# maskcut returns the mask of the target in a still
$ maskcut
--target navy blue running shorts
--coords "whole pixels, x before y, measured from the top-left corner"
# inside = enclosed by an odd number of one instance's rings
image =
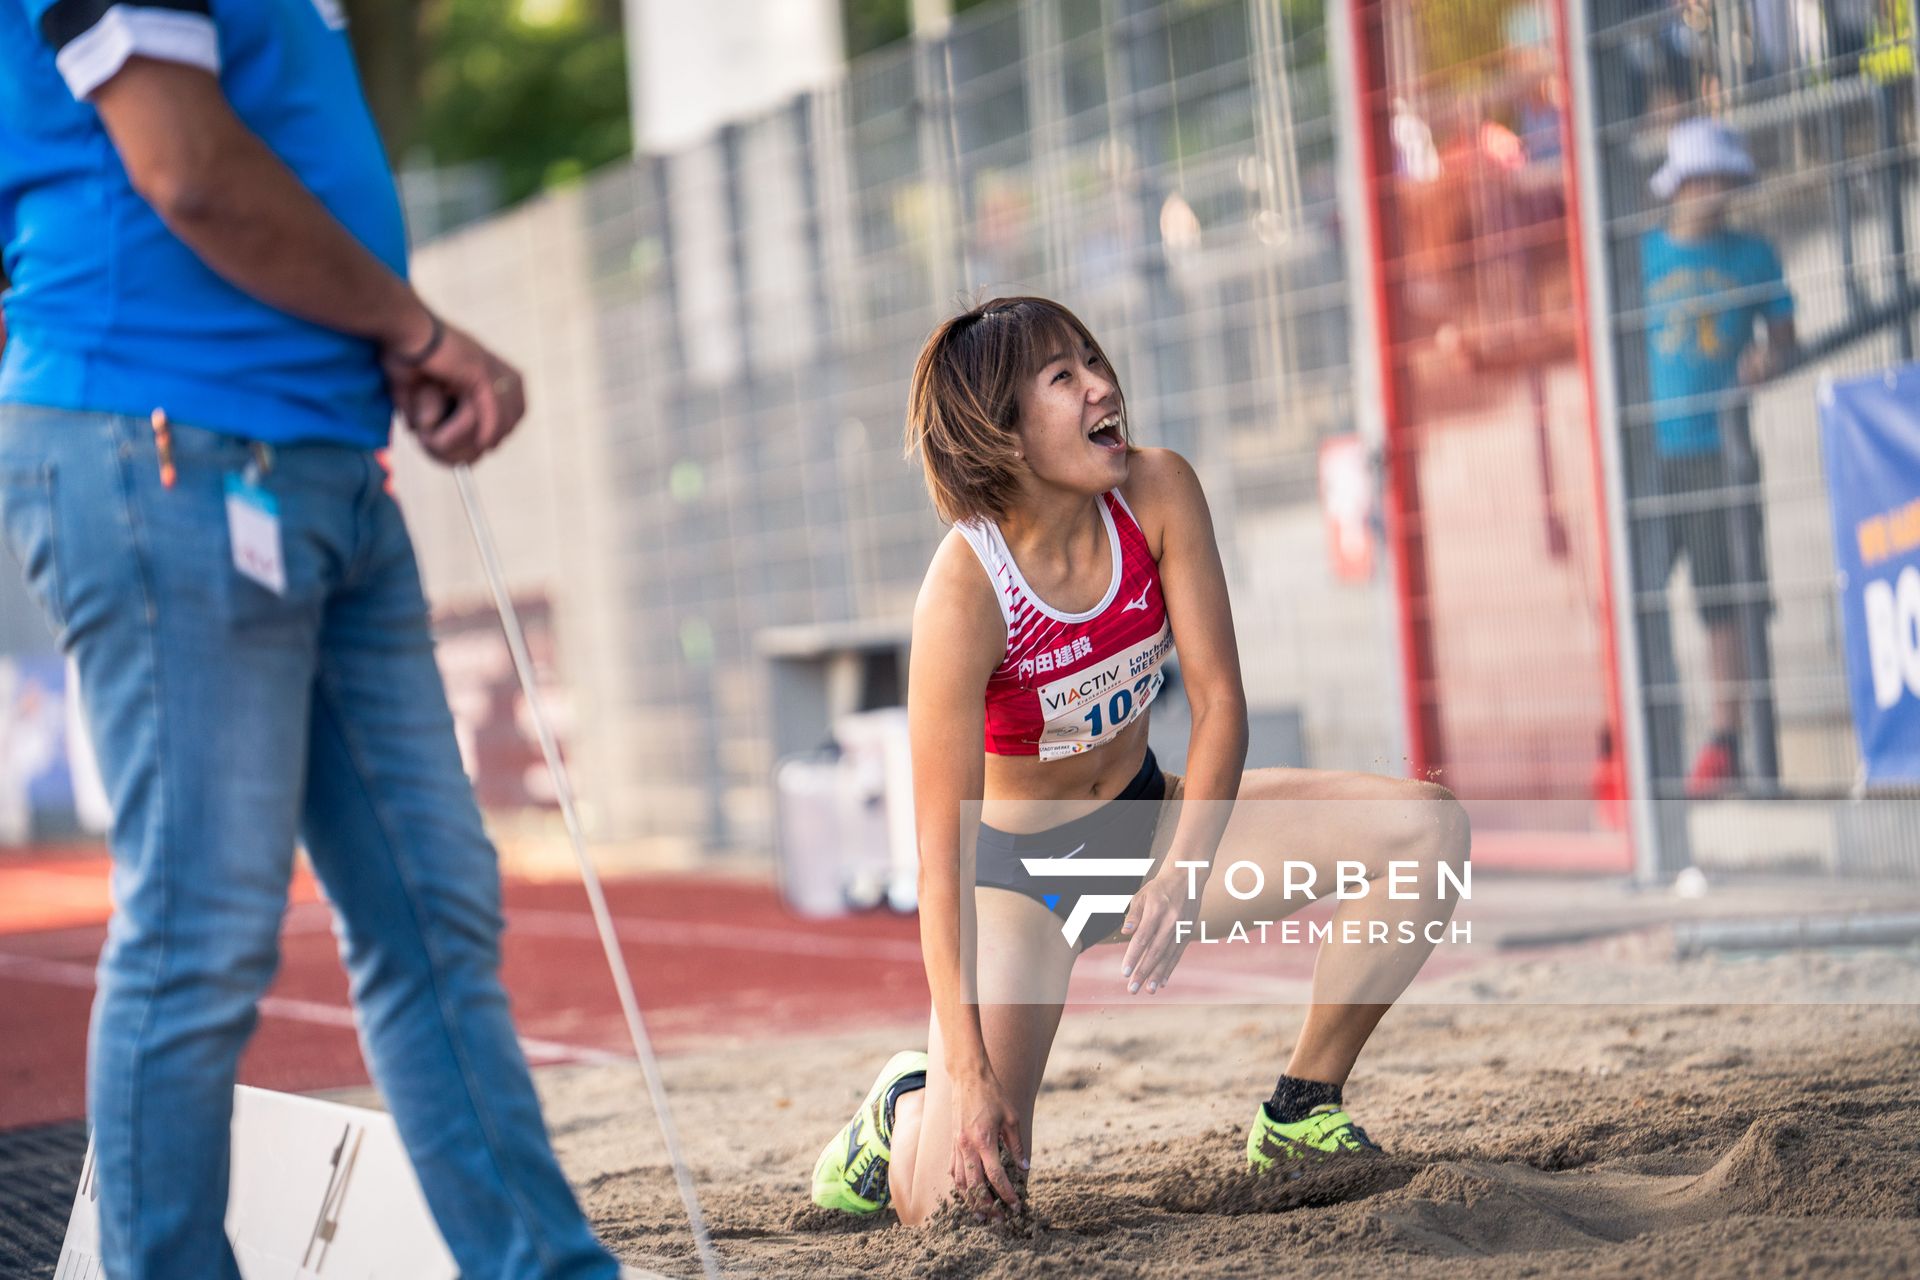
[[[1132,896],[1146,879],[1146,875],[1111,876],[1032,875],[1022,860],[1040,858],[1149,858],[1169,784],[1150,748],[1135,776],[1117,797],[1081,818],[1035,833],[1009,833],[982,823],[979,830],[975,857],[977,885],[1013,890],[1043,904],[1065,923],[1080,896],[1091,894]],[[1077,946],[1082,950],[1112,938],[1125,921],[1125,910],[1097,913],[1085,926]]]

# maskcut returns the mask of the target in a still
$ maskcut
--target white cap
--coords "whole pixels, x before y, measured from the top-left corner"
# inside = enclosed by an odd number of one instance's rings
[[[1667,160],[1653,175],[1649,185],[1660,200],[1670,200],[1683,182],[1702,177],[1723,177],[1746,182],[1755,176],[1754,162],[1738,136],[1724,124],[1708,118],[1695,118],[1675,126],[1669,134]]]

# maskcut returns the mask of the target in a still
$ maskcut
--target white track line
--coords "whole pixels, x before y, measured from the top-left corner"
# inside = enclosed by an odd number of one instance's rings
[[[919,944],[895,939],[862,940],[761,927],[631,916],[617,920],[616,931],[623,943],[696,946],[724,949],[864,960],[882,959],[919,964],[922,958]],[[569,912],[539,909],[508,909],[508,928],[542,936],[596,936],[590,916]]]
[[[617,919],[616,930],[623,943],[638,945],[673,945],[838,959],[880,960],[908,964],[922,962],[918,944],[896,939],[853,939],[785,929],[631,916]],[[1269,1001],[1291,1001],[1304,985],[1304,975],[1251,973],[1215,958],[1190,955],[1180,974],[1185,990],[1221,996],[1257,997]],[[507,911],[508,928],[524,937],[594,938],[593,920],[585,912],[532,908],[512,908]],[[294,936],[332,931],[332,912],[325,902],[305,902],[290,907],[285,916],[285,933]],[[85,933],[96,939],[101,925],[76,926],[43,934]],[[1123,949],[1116,947],[1098,949],[1117,961]],[[1095,980],[1076,975],[1076,982]]]
[[[96,983],[93,966],[8,954],[0,951],[0,974],[58,986],[91,990]],[[257,1003],[262,1016],[355,1031],[355,1018],[348,1007],[289,997],[266,996]],[[572,1063],[610,1064],[631,1062],[630,1055],[524,1036],[519,1039],[533,1066]]]
[[[616,930],[623,943],[639,945],[673,945],[838,959],[882,960],[908,964],[921,963],[920,946],[898,939],[852,939],[784,929],[649,917],[618,918]],[[1236,966],[1209,964],[1191,955],[1180,976],[1187,991],[1285,1002],[1294,999],[1304,984],[1302,975],[1235,972]],[[513,908],[506,911],[509,929],[523,936],[591,939],[596,935],[591,917],[583,912],[533,908]],[[286,934],[299,935],[332,931],[332,912],[323,901],[292,905],[284,917]],[[601,1060],[583,1056],[599,1052],[551,1044],[553,1053],[581,1055],[583,1060]],[[526,1040],[529,1054],[548,1042]],[[26,961],[28,957],[0,955],[0,960]],[[1118,960],[1122,948],[1102,948]],[[97,935],[100,926],[75,926],[72,930],[89,929]],[[1092,983],[1094,979],[1077,975],[1075,980]],[[626,1061],[625,1056],[613,1055],[611,1060]]]
[[[895,939],[863,940],[788,929],[650,917],[625,916],[618,919],[615,928],[622,942],[637,945],[675,945],[840,959],[881,960],[918,965],[922,959],[919,943]],[[532,908],[509,908],[505,914],[511,930],[530,937],[596,937],[591,916],[585,912]],[[306,902],[291,906],[284,916],[283,933],[294,936],[332,932],[332,912],[325,902]],[[105,922],[94,922],[38,932],[33,935],[36,945],[59,945],[68,936],[87,942],[89,951],[96,950]]]
[[[622,942],[637,945],[674,945],[847,959],[882,960],[919,964],[922,958],[919,944],[895,939],[853,939],[785,929],[650,917],[618,917],[615,931]],[[584,912],[533,908],[508,908],[506,916],[509,931],[527,936],[596,938],[592,917]],[[331,913],[324,903],[302,903],[288,910],[285,927],[289,933],[321,932],[331,929]]]

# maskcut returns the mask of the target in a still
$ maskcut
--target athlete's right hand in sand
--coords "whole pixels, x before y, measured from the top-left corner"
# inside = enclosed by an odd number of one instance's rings
[[[997,1218],[1020,1208],[1020,1198],[999,1156],[1002,1145],[1022,1170],[1030,1167],[1021,1142],[1019,1113],[1006,1097],[990,1067],[982,1066],[977,1072],[958,1073],[954,1081],[954,1113],[957,1120],[950,1171],[953,1184],[978,1219]]]

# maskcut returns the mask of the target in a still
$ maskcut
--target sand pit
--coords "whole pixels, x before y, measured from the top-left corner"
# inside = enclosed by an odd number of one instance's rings
[[[806,1204],[813,1155],[851,1110],[883,1056],[925,1034],[910,1028],[690,1055],[669,1062],[669,1079],[719,1245],[730,1271],[770,1276],[1036,1277],[1041,1276],[1911,1276],[1920,1263],[1920,1010],[1910,1006],[1748,1004],[1618,1007],[1502,1003],[1406,1006],[1390,1015],[1348,1093],[1355,1114],[1391,1156],[1283,1182],[1254,1181],[1241,1172],[1245,1125],[1291,1042],[1299,1011],[1214,1006],[1093,1008],[1068,1013],[1038,1114],[1030,1222],[1015,1230],[967,1225],[920,1232],[823,1213]],[[560,1150],[596,1223],[627,1260],[680,1275],[696,1271],[678,1204],[632,1070],[593,1067],[543,1079]],[[1810,973],[1835,997],[1920,970],[1920,954],[1887,952],[1688,962],[1722,968],[1729,999],[1763,1000]],[[1504,1000],[1571,990],[1630,991],[1655,972],[1633,956],[1513,965],[1496,993]]]

